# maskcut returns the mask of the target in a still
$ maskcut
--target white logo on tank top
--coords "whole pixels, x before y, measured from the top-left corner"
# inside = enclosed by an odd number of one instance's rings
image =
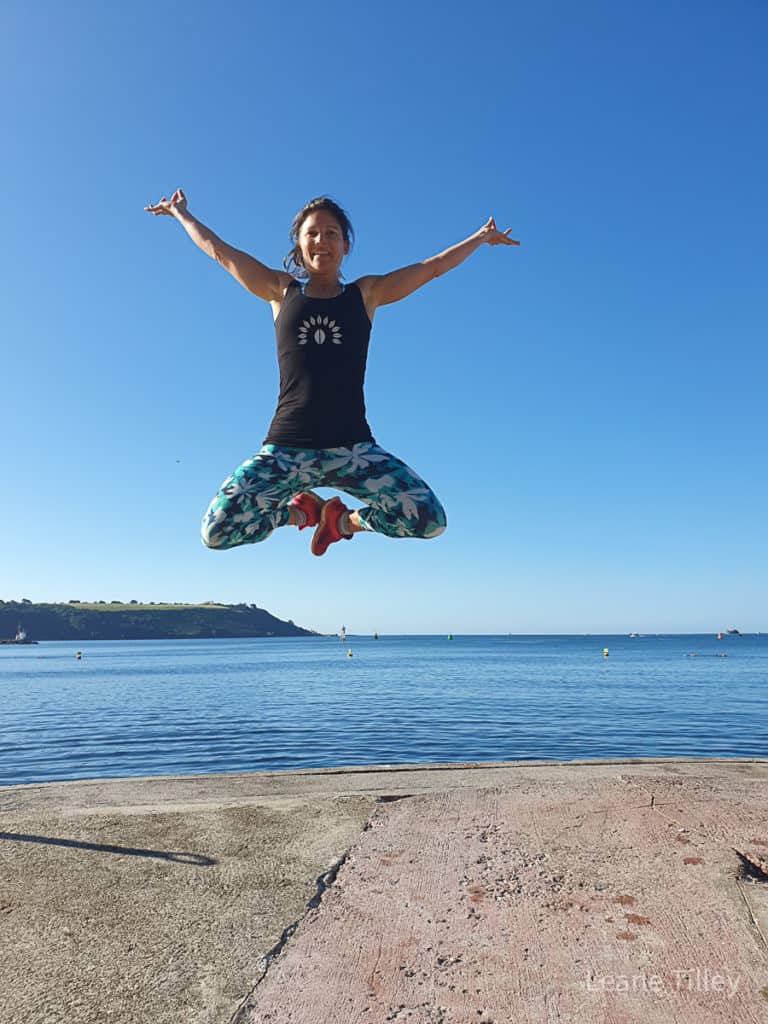
[[[311,339],[318,345],[322,345],[329,337],[333,344],[342,345],[342,333],[338,324],[327,316],[312,316],[303,321],[298,331],[298,345],[305,345]]]

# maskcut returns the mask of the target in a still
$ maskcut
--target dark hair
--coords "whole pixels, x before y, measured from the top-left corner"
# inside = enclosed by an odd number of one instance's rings
[[[305,278],[309,276],[304,266],[298,239],[301,228],[305,219],[311,214],[319,210],[324,210],[333,216],[338,222],[341,229],[344,241],[352,244],[354,237],[354,231],[348,215],[345,210],[341,207],[328,196],[320,196],[309,201],[294,218],[290,230],[289,236],[295,245],[283,260],[283,265],[286,271],[298,278]]]

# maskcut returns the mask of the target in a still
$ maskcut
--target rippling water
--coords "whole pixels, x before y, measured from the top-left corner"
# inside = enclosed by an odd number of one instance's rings
[[[0,647],[0,784],[88,778],[395,763],[679,756],[768,756],[768,635],[717,639],[713,636],[583,637],[349,637],[344,645],[336,638],[43,643],[27,647]]]

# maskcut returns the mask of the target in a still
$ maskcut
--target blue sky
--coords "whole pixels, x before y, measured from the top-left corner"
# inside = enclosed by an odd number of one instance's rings
[[[0,64],[5,130],[2,176],[0,451],[5,529],[0,544],[0,598],[252,602],[313,629],[364,632],[582,632],[767,630],[766,243],[768,233],[765,45],[768,9],[762,2],[463,4],[314,4],[194,3],[28,5],[12,0],[0,12]],[[329,192],[350,212],[358,239],[345,267],[348,280],[426,258],[472,233],[492,214],[522,242],[521,249],[484,247],[458,269],[377,315],[368,368],[367,412],[377,440],[422,473],[447,506],[449,529],[432,543],[362,536],[313,559],[306,534],[283,529],[263,544],[220,553],[201,547],[200,516],[225,476],[259,447],[275,407],[277,372],[270,310],[191,245],[179,225],[141,209],[181,185],[193,213],[229,242],[279,267],[293,214],[312,196]]]

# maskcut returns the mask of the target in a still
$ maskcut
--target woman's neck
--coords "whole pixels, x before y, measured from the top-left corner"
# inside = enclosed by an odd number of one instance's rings
[[[332,298],[337,296],[343,292],[344,288],[337,278],[321,278],[317,276],[311,276],[303,285],[304,294],[310,297],[319,298]]]

